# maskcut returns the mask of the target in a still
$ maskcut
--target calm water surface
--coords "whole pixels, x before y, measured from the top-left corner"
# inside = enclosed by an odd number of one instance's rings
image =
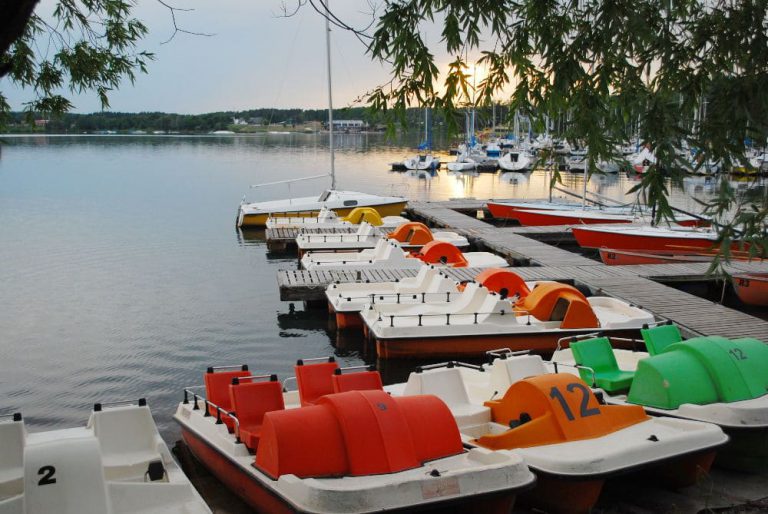
[[[83,424],[93,402],[147,396],[161,432],[169,443],[179,438],[171,417],[183,386],[201,383],[203,370],[210,365],[248,363],[255,372],[290,376],[296,358],[337,354],[344,365],[363,362],[353,343],[350,349],[336,349],[322,311],[295,311],[277,297],[276,270],[296,266],[295,257],[268,258],[262,232],[243,234],[234,229],[236,207],[245,192],[251,201],[286,195],[286,186],[248,190],[248,184],[319,174],[327,170],[328,155],[325,135],[266,135],[246,137],[124,137],[118,136],[6,137],[0,163],[0,412],[22,411],[32,430]],[[375,193],[405,195],[412,199],[435,200],[462,197],[546,197],[548,173],[455,175],[442,171],[432,178],[388,171],[388,164],[411,153],[406,146],[391,146],[379,135],[346,135],[339,137],[337,161],[339,187]],[[592,180],[589,189],[619,200],[635,182],[623,175]],[[687,182],[688,191],[673,190],[674,204],[696,210],[692,195],[705,199],[715,186],[700,178]],[[293,193],[315,194],[326,184],[305,182],[293,184]],[[563,174],[566,185],[580,192],[583,176]]]

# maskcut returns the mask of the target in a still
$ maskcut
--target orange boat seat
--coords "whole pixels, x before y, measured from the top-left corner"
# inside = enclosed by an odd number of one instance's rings
[[[302,406],[314,405],[321,396],[334,393],[332,376],[333,377],[335,370],[339,368],[333,357],[329,357],[323,362],[317,362],[306,365],[305,360],[298,360],[297,364],[294,368],[296,376],[300,400]]]
[[[237,378],[250,376],[247,365],[236,366],[241,369],[232,370],[232,367],[209,367],[204,375],[204,380],[206,391],[206,399],[226,411],[232,411],[232,406],[229,391],[229,387],[233,378]],[[222,416],[222,420],[230,431],[232,431],[235,423],[227,416]],[[208,406],[208,413],[213,416],[217,416],[217,412],[216,408],[212,406]]]
[[[502,399],[484,402],[491,409],[493,422],[509,426],[510,430],[497,434],[484,435],[476,440],[479,445],[494,450],[532,447],[593,438],[605,435],[649,419],[643,408],[637,405],[609,406],[600,404],[586,383],[572,374],[547,374],[518,381],[509,388]]]
[[[229,390],[232,406],[239,423],[239,438],[249,449],[256,450],[261,433],[264,415],[268,412],[285,409],[282,388],[276,375],[269,375],[269,381],[257,382],[241,382],[239,378],[233,378]],[[251,379],[267,377],[248,377]]]
[[[427,394],[436,396],[448,405],[459,426],[465,426],[481,424],[490,421],[490,412],[487,407],[474,404],[470,402],[469,397],[460,370],[455,367],[446,367],[421,371],[417,367],[417,371],[410,374],[403,393],[404,396],[419,395]]]
[[[356,390],[383,390],[383,384],[379,372],[371,368],[361,371],[349,373],[343,373],[344,369],[340,368],[335,370],[332,379],[334,393],[338,393]]]
[[[447,406],[435,396],[404,397],[394,398],[383,391],[350,391],[325,396],[319,399],[317,405],[296,409],[269,412],[265,415],[261,438],[255,460],[255,467],[274,479],[286,474],[294,474],[300,478],[354,476],[394,473],[421,466],[424,462],[462,453],[463,448],[458,428]]]
[[[440,264],[455,267],[468,267],[468,262],[463,253],[454,245],[447,242],[434,240],[423,246],[415,257],[428,264]]]
[[[519,316],[528,314],[541,321],[561,321],[560,329],[593,328],[599,327],[599,321],[585,296],[573,286],[556,282],[540,283],[523,299],[514,306]]]
[[[488,268],[475,277],[475,281],[486,287],[489,291],[499,293],[504,298],[511,297],[517,295],[519,300],[524,298],[529,295],[530,290],[522,277],[512,271],[501,268]]]
[[[416,222],[408,222],[400,225],[393,231],[387,235],[388,238],[397,240],[405,246],[422,246],[434,240],[432,233],[428,227],[422,223]]]

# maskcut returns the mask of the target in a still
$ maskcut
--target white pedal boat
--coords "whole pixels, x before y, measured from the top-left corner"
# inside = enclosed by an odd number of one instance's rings
[[[644,324],[653,323],[653,315],[618,299],[598,296],[587,298],[572,286],[553,282],[540,282],[529,295],[514,304],[478,284],[468,284],[464,292],[451,298],[450,302],[409,305],[375,304],[365,307],[361,312],[366,337],[375,344],[378,358],[451,358],[483,356],[489,350],[501,347],[545,353],[552,353],[561,338],[594,332],[596,328],[612,336],[634,336]]]
[[[0,420],[0,514],[99,514],[142,513],[199,514],[211,512],[172,457],[168,448],[160,436],[144,399],[136,405],[122,403],[118,405],[97,404],[85,427],[28,433],[20,413]]]
[[[250,203],[242,202],[238,209],[237,227],[264,227],[268,218],[278,215],[290,215],[294,214],[315,215],[323,208],[334,210],[338,215],[344,216],[349,214],[355,207],[374,207],[381,216],[396,216],[400,214],[406,205],[406,199],[399,197],[388,197],[352,191],[326,190],[318,197],[305,197]]]
[[[324,206],[316,216],[281,216],[267,218],[266,228],[271,229],[277,228],[324,229],[351,228],[360,224],[364,221],[383,229],[392,229],[409,221],[401,216],[387,216],[381,217],[375,209],[366,207],[353,209],[348,216],[340,217],[332,210]]]
[[[464,248],[469,246],[468,240],[454,232],[446,231],[431,231],[422,223],[407,222],[399,226],[392,232],[385,235],[377,228],[366,222],[362,222],[355,233],[347,234],[323,234],[301,233],[295,238],[300,254],[307,251],[331,252],[340,251],[360,250],[374,248],[380,240],[385,238],[392,239],[401,243],[401,247],[405,249],[416,249],[431,241],[441,241],[449,243],[460,248]]]
[[[727,442],[728,438],[719,427],[708,423],[677,419],[648,417],[639,406],[614,407],[601,404],[582,380],[570,374],[549,373],[539,356],[525,355],[499,359],[483,367],[452,362],[418,368],[405,383],[385,387],[395,397],[416,394],[434,394],[443,400],[452,411],[467,446],[485,447],[520,455],[537,475],[537,487],[521,498],[523,503],[552,512],[588,512],[597,500],[606,479],[643,469],[652,469],[664,485],[681,487],[693,484],[710,467],[717,449]],[[471,396],[466,383],[473,384],[476,397]],[[477,401],[478,389],[485,389],[478,395],[485,401]]]
[[[435,397],[426,395],[395,399],[382,390],[359,390],[355,387],[334,392],[336,363],[302,364],[305,374],[298,376],[302,407],[289,404],[295,394],[283,394],[283,387],[274,375],[254,377],[246,370],[220,371],[210,368],[206,376],[206,398],[187,389],[174,417],[181,427],[184,440],[195,455],[224,483],[256,510],[262,512],[352,513],[391,511],[409,512],[419,508],[436,508],[509,512],[518,492],[533,485],[533,476],[518,456],[476,448],[465,450],[456,424],[445,404]],[[425,415],[436,424],[431,426],[420,421]],[[219,405],[212,402],[220,396]]]
[[[303,268],[309,270],[338,269],[354,270],[375,269],[419,269],[426,264],[433,264],[438,266],[488,268],[499,268],[509,266],[505,259],[488,252],[472,252],[462,253],[456,246],[440,241],[433,241],[425,245],[418,254],[412,255],[404,251],[398,242],[387,240],[380,240],[374,248],[363,250],[359,252],[337,253],[327,252],[306,252],[300,261]]]

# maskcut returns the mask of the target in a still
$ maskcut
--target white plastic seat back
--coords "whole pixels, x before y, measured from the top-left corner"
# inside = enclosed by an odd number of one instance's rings
[[[382,259],[386,254],[387,250],[391,245],[385,238],[381,238],[383,239],[379,240],[373,250],[372,255],[373,259]]]
[[[489,296],[489,291],[484,287],[477,283],[472,282],[468,284],[464,290],[454,301],[453,297],[450,302],[454,303],[455,312],[483,312],[480,309]]]
[[[491,387],[497,393],[497,397],[502,397],[509,387],[516,382],[528,377],[546,374],[547,371],[540,356],[536,355],[524,355],[520,356],[515,356],[504,359],[498,357],[489,367]]]
[[[99,443],[91,434],[75,437],[63,437],[27,445],[24,452],[25,471],[24,476],[24,513],[87,514],[109,514],[112,510],[109,502],[102,464]]]
[[[0,502],[8,498],[23,493],[22,480],[24,472],[24,462],[23,457],[26,434],[23,421],[11,421],[0,423]]]
[[[372,225],[367,222],[362,222],[359,226],[357,231],[357,235],[362,236],[370,236],[374,235],[375,229]]]
[[[490,409],[484,406],[471,404],[460,370],[456,368],[440,368],[433,370],[429,370],[418,373],[414,372],[410,374],[403,393],[404,396],[424,394],[428,394],[436,396],[446,403],[454,416],[459,426],[467,426],[490,422]]]
[[[93,429],[99,443],[106,466],[125,466],[140,465],[160,456],[157,447],[158,433],[148,407],[130,406],[113,408],[93,413],[87,426]]]

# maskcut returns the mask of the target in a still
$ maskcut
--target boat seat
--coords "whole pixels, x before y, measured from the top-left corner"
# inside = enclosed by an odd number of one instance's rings
[[[9,498],[22,494],[23,488],[24,463],[23,458],[26,435],[24,424],[20,418],[5,422],[0,422],[0,503]]]
[[[87,432],[81,432],[80,434],[27,444],[24,451],[24,512],[31,513],[80,514],[87,513],[103,513],[108,514],[112,512],[106,486],[98,440]],[[130,438],[130,434],[125,435]]]
[[[241,382],[238,378],[234,378],[229,390],[231,403],[239,423],[239,437],[242,443],[252,450],[256,450],[261,434],[264,415],[269,412],[285,409],[281,383],[277,379],[277,375],[270,375],[269,381],[257,382]]]
[[[468,394],[459,368],[440,368],[437,369],[411,373],[406,384],[403,394],[404,396],[421,395],[435,395],[448,405],[459,427],[482,424],[490,421],[490,410],[486,407],[470,403]]]
[[[536,376],[548,373],[541,357],[537,355],[522,355],[505,358],[498,358],[489,366],[491,385],[496,393],[503,395],[511,385],[518,381],[532,376]]]
[[[659,325],[654,327],[641,329],[641,334],[647,350],[650,355],[656,355],[662,353],[666,348],[672,344],[682,342],[682,337],[678,327],[672,323],[665,325]]]
[[[233,378],[238,378],[250,376],[247,365],[242,365],[239,370],[229,371],[216,371],[215,368],[209,367],[204,376],[206,392],[206,399],[214,404],[227,411],[231,411],[232,408],[229,391],[229,387]],[[222,416],[222,420],[230,432],[233,430],[234,425],[233,421],[226,416]],[[217,411],[214,407],[209,406],[208,411],[211,416],[217,416]]]
[[[575,361],[578,365],[589,367],[594,371],[594,385],[603,389],[609,393],[614,393],[628,390],[632,383],[634,373],[620,370],[608,337],[600,337],[570,343]],[[582,379],[589,384],[593,384],[593,374],[589,370],[579,369],[579,373]]]
[[[101,455],[107,478],[112,479],[142,477],[146,471],[150,462],[161,458],[158,448],[159,436],[150,411],[147,405],[110,408],[105,410],[94,410],[88,424],[88,428],[92,428],[101,448]]]
[[[339,368],[332,356],[325,362],[306,364],[300,359],[294,369],[295,371],[301,404],[303,406],[314,405],[320,397],[334,392],[332,378],[334,374],[335,370]]]
[[[336,393],[358,390],[383,390],[383,384],[379,372],[374,370],[369,370],[350,373],[342,373],[342,369],[336,369],[332,377],[333,392]]]

